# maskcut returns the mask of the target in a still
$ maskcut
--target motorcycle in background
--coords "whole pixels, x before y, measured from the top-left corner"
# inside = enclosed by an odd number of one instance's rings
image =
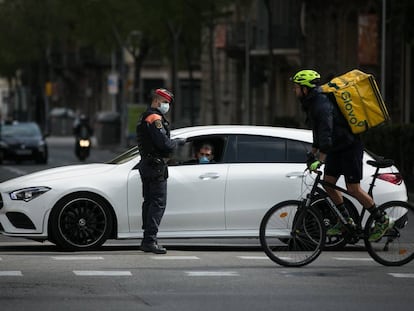
[[[85,159],[89,157],[90,154],[91,142],[90,138],[78,138],[76,142],[75,151],[76,156],[77,156],[80,161],[84,161]]]
[[[73,128],[73,132],[75,136],[76,140],[75,145],[75,154],[80,161],[84,161],[90,155],[91,143],[91,136],[93,135],[93,131],[89,124],[89,119],[85,115],[81,115],[79,119],[76,123]]]

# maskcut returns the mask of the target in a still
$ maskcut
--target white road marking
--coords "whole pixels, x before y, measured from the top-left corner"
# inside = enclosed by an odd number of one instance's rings
[[[414,273],[387,273],[390,275],[397,278],[414,278]]]
[[[373,261],[373,259],[371,258],[360,258],[344,257],[333,257],[333,259],[341,261]]]
[[[266,256],[237,256],[238,258],[248,260],[265,260],[270,259]]]
[[[74,270],[73,273],[78,276],[130,276],[132,275],[130,271],[106,271],[86,270]]]
[[[0,271],[0,276],[22,276],[22,272],[20,271]]]
[[[239,276],[239,273],[234,271],[186,271],[187,276],[194,277],[210,277],[232,276]]]
[[[199,260],[200,258],[196,256],[152,256],[151,258],[155,260]]]
[[[105,258],[98,256],[55,256],[57,257],[52,257],[52,259],[57,260],[69,260],[67,261],[76,260],[102,260]]]

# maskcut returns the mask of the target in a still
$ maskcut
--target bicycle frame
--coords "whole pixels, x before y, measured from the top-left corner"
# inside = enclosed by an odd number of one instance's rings
[[[320,185],[324,187],[329,187],[341,192],[341,193],[346,194],[351,197],[357,199],[353,195],[348,192],[347,189],[341,187],[335,184],[326,181],[322,179],[322,171],[317,170],[316,173],[317,175],[311,190],[307,196],[305,204],[308,208],[316,194],[326,195],[326,200],[329,204],[330,207],[335,213],[343,224],[347,225],[347,220],[343,216],[327,193],[322,189],[318,186]],[[375,186],[375,183],[379,175],[379,171],[381,167],[376,167],[376,170],[372,177],[368,193],[373,199],[373,190]],[[366,210],[367,209],[363,208],[360,214],[360,219],[362,220],[365,214]]]

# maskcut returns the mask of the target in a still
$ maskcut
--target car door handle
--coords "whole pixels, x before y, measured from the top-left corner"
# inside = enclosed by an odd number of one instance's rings
[[[220,177],[220,175],[218,173],[210,172],[199,176],[200,179],[205,180],[216,179]]]
[[[304,172],[290,172],[292,173],[288,173],[287,172],[286,177],[292,179],[299,178],[303,178],[304,176]]]

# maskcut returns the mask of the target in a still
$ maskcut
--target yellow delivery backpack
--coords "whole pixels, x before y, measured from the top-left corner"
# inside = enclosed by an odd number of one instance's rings
[[[362,133],[373,127],[377,126],[389,120],[390,118],[386,107],[374,78],[371,74],[367,74],[358,70],[353,70],[340,76],[334,78],[329,82],[321,86],[324,93],[332,93],[341,111],[348,123],[353,133],[356,134]]]

